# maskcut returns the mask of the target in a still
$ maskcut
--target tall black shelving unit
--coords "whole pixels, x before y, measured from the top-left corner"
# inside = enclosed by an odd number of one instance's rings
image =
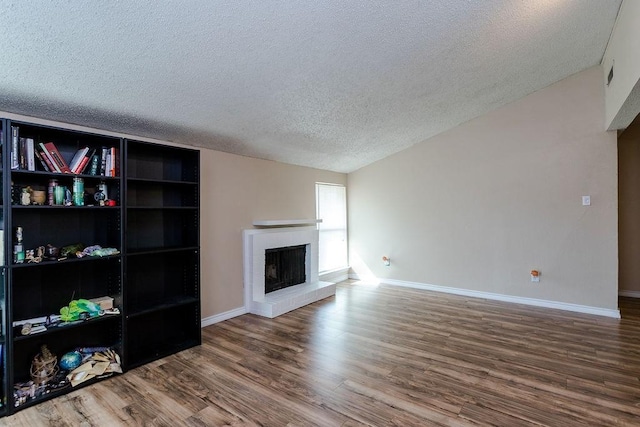
[[[125,318],[125,358],[128,369],[187,348],[200,344],[200,296],[199,239],[199,153],[193,150],[128,140],[126,144],[125,162],[127,166],[125,188],[126,207],[125,274],[127,285],[124,296]]]
[[[7,346],[6,359],[7,369],[6,388],[12,390],[14,384],[30,381],[31,362],[45,344],[57,358],[78,347],[109,346],[122,353],[122,315],[111,315],[62,327],[52,327],[41,333],[22,335],[20,327],[12,327],[13,323],[56,314],[73,299],[86,299],[108,296],[113,297],[116,307],[122,303],[122,254],[99,257],[86,257],[81,259],[47,260],[37,263],[15,263],[13,259],[13,246],[16,242],[15,232],[18,226],[22,228],[24,250],[50,245],[59,248],[78,243],[122,249],[122,234],[121,177],[62,173],[46,171],[36,158],[34,170],[28,170],[24,164],[12,168],[12,156],[15,151],[14,128],[20,138],[32,138],[35,144],[53,142],[61,155],[68,163],[78,150],[86,146],[97,151],[105,147],[122,154],[122,139],[114,137],[74,131],[6,119],[4,168],[5,172],[4,198],[5,262],[7,285]],[[46,191],[50,180],[56,180],[58,184],[71,190],[74,178],[81,178],[86,189],[94,188],[104,182],[109,189],[109,195],[115,202],[115,206],[100,206],[96,203],[79,206],[23,204],[20,199],[22,188],[28,188]],[[7,408],[10,413],[67,392],[72,388],[63,388],[17,404],[12,393],[7,396]]]
[[[0,228],[4,233],[1,297],[2,307],[0,336],[1,354],[0,417],[76,389],[70,387],[52,391],[17,405],[12,392],[14,384],[30,380],[31,362],[44,343],[58,357],[78,347],[108,346],[120,353],[124,370],[190,347],[200,343],[199,222],[199,151],[155,144],[13,120],[2,119],[2,195]],[[35,170],[27,170],[23,165],[12,169],[12,130],[15,126],[20,137],[33,139],[35,144],[53,142],[67,163],[83,146],[100,153],[105,147],[116,156],[119,172],[114,176],[49,172],[36,160]],[[19,327],[12,327],[13,322],[56,314],[73,299],[88,299],[109,296],[121,315],[107,315],[61,327],[53,327],[41,333],[22,335]],[[37,263],[14,263],[15,229],[22,226],[24,248],[28,250],[49,244],[59,248],[77,243],[114,248],[120,253],[101,257],[70,258],[62,261],[48,260]],[[75,178],[82,178],[87,192],[84,205],[76,206],[22,204],[19,197],[23,188],[46,189],[51,179],[71,189]],[[90,194],[92,190],[105,187],[114,205],[100,205]]]
[[[3,159],[5,158],[7,153],[5,141],[8,134],[6,131],[6,121],[3,119],[0,120],[0,233],[2,236],[0,243],[0,250],[3,252],[0,255],[0,352],[0,416],[4,416],[7,412],[7,391],[8,381],[7,352],[7,319],[8,319],[6,302],[7,294],[6,269],[5,266],[5,254],[8,246],[5,235],[5,217],[4,210],[7,191],[4,184],[6,181],[4,163]]]

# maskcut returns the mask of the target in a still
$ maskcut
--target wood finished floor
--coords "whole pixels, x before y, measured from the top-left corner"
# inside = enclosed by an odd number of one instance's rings
[[[271,320],[247,314],[203,329],[203,345],[22,411],[0,421],[1,426],[115,426],[119,425],[204,426],[362,426],[499,425],[591,426],[640,425],[640,300],[621,298],[622,320],[389,286],[371,287],[350,282],[340,284],[336,296]]]

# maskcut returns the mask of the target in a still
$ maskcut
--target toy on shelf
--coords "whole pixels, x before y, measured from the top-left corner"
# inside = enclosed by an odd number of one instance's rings
[[[85,299],[79,299],[77,300],[72,300],[69,305],[61,308],[60,311],[60,319],[64,322],[71,322],[81,320],[86,320],[86,319],[99,316],[100,310],[100,305]]]

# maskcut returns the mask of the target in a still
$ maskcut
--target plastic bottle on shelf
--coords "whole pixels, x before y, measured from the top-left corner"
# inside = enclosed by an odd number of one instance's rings
[[[73,203],[76,206],[84,206],[84,182],[83,178],[73,178],[73,189],[72,193]]]
[[[16,229],[16,243],[14,246],[14,263],[19,264],[24,263],[25,255],[24,246],[22,242],[23,238],[23,229],[19,225]]]
[[[49,182],[47,192],[47,204],[50,205],[54,205],[54,191],[56,186],[58,186],[58,180],[54,179],[50,179]]]

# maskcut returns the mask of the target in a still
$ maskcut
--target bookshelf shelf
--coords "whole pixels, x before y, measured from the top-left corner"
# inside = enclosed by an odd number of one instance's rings
[[[33,340],[39,340],[48,339],[47,336],[60,333],[64,333],[77,328],[84,328],[90,326],[94,326],[95,323],[102,322],[121,322],[120,315],[111,315],[111,314],[83,321],[79,321],[75,323],[64,324],[57,326],[48,328],[46,331],[38,333],[26,335],[22,335],[14,334],[14,341]],[[52,340],[55,340],[55,337],[51,337]]]

